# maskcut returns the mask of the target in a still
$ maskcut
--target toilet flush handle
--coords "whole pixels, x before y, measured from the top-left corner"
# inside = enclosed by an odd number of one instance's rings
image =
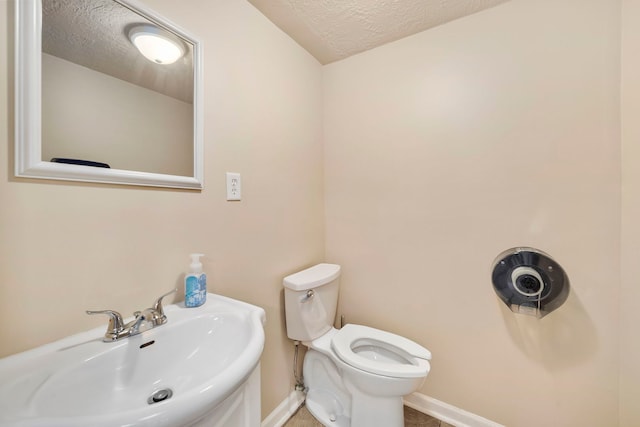
[[[307,294],[301,299],[302,304],[303,303],[307,302],[313,298],[315,294],[313,290],[309,290],[305,293]]]

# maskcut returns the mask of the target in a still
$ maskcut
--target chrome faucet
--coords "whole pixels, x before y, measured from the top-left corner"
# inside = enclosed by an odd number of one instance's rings
[[[135,319],[125,324],[122,316],[119,312],[112,310],[86,311],[88,315],[99,314],[105,314],[109,316],[109,322],[104,336],[103,341],[110,342],[133,336],[145,331],[164,324],[167,322],[167,318],[163,310],[162,299],[178,290],[176,288],[158,298],[154,303],[153,307],[144,309],[142,312],[138,311],[134,312]]]

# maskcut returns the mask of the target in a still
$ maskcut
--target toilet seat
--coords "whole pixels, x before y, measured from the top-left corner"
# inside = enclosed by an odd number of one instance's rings
[[[370,373],[392,377],[405,378],[416,378],[426,376],[430,369],[431,352],[420,345],[404,337],[388,332],[361,325],[348,324],[334,334],[331,340],[331,348],[342,361],[354,367]]]

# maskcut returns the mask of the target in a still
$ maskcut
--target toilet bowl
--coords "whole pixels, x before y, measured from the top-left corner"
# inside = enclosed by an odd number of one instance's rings
[[[338,330],[332,326],[336,311],[340,266],[332,264],[320,264],[285,278],[285,308],[288,337],[300,341],[308,347],[303,366],[303,375],[307,389],[306,405],[313,416],[325,425],[341,427],[400,427],[404,426],[402,397],[418,389],[429,373],[431,354],[426,348],[404,337],[392,333],[361,325],[349,324]]]
[[[396,334],[361,325],[347,324],[332,337],[331,344],[332,348],[340,359],[352,367],[374,374],[403,378],[424,378],[429,371],[430,367],[428,360],[432,359],[431,354],[428,350],[414,342]]]

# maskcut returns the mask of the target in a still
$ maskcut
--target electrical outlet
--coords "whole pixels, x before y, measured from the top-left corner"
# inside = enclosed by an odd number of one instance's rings
[[[226,175],[227,200],[228,201],[241,201],[241,177],[240,173],[235,173],[227,172]]]

